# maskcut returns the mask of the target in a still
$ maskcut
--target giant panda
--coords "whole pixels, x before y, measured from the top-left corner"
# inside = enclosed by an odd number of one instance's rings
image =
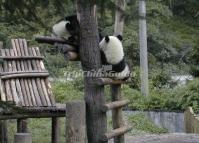
[[[77,15],[73,15],[69,16],[65,16],[67,17],[61,19],[54,24],[52,28],[52,36],[55,37],[63,38],[65,39],[74,46],[75,46],[75,50],[78,54],[79,50],[79,34],[80,28],[79,23],[77,19]],[[101,41],[103,37],[101,30],[102,29],[98,29],[99,31],[99,41]],[[54,46],[59,47],[63,47],[63,45],[61,44],[57,44]],[[62,50],[64,49],[62,48],[57,48]]]
[[[73,15],[69,16],[65,16],[67,17],[61,19],[54,24],[52,28],[52,36],[63,38],[64,38],[69,41],[74,43],[78,43],[79,37],[79,23],[77,19],[77,15]]]
[[[105,36],[99,44],[101,56],[102,64],[104,65],[111,66],[111,69],[109,69],[106,71],[104,72],[108,73],[108,76],[110,76],[109,72],[110,74],[114,73],[114,77],[112,77],[112,74],[110,78],[112,78],[116,80],[126,80],[129,78],[131,71],[130,73],[130,69],[128,65],[125,61],[123,48],[122,41],[122,36],[120,35],[116,36]]]

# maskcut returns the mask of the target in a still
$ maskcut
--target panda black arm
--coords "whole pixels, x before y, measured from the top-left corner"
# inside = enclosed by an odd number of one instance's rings
[[[103,51],[100,51],[102,64],[104,65],[108,65],[106,57]]]

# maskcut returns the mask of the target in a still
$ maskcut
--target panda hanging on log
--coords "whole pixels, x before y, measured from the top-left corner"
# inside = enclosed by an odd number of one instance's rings
[[[52,28],[52,37],[40,37],[36,38],[36,41],[43,43],[55,44],[56,48],[57,46],[65,56],[67,58],[70,60],[75,60],[79,59],[78,55],[79,49],[79,34],[80,28],[78,20],[76,15],[71,15],[73,16],[68,16],[58,21]],[[122,42],[122,37],[121,35],[115,36],[107,36],[103,37],[100,32],[99,35],[100,40],[99,45],[100,49],[102,64],[105,66],[110,66],[111,68],[107,70],[103,71],[103,73],[109,77],[116,80],[127,80],[130,75],[130,69],[128,65],[125,60],[125,57]]]

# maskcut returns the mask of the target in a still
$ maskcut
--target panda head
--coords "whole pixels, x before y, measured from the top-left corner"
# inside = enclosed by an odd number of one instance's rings
[[[116,64],[120,62],[124,58],[124,54],[122,42],[122,36],[120,35],[116,36],[107,36],[103,38],[99,45],[100,49],[103,53],[105,55],[106,59],[109,64]]]
[[[53,37],[54,36],[67,38],[65,39],[68,39],[68,37],[73,36],[77,36],[79,29],[79,24],[77,18],[77,16],[75,15],[71,15],[73,16],[68,16],[62,19],[61,19],[57,22],[56,23],[52,28]]]

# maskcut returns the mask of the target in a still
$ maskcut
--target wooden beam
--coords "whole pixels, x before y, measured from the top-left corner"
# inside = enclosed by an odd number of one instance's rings
[[[59,117],[65,117],[65,112],[58,112],[54,111],[56,112],[50,112],[44,113],[40,112],[42,113],[38,113],[30,114],[32,113],[28,114],[12,114],[4,115],[0,115],[0,120],[16,119],[33,118],[44,118]]]
[[[46,36],[39,36],[34,39],[39,43],[43,43],[52,44],[52,45],[56,43],[67,44],[75,46],[77,46],[77,45],[63,38],[54,37]]]
[[[106,104],[104,106],[103,105],[101,110],[104,112],[108,112],[106,111],[111,110],[116,108],[120,108],[128,104],[129,102],[129,100],[124,100],[120,101],[116,101]]]
[[[39,59],[41,60],[45,58],[42,56],[0,56],[0,59],[7,60],[26,60]]]
[[[99,78],[95,80],[94,83],[98,85],[118,85],[127,83],[129,81],[118,80],[114,80],[110,78]]]
[[[131,130],[133,128],[129,126],[124,126],[119,128],[118,128],[111,131],[112,132],[107,133],[102,136],[102,141],[106,141],[112,138],[123,135],[127,132]]]
[[[29,73],[23,72],[25,73],[13,74],[1,76],[1,79],[5,79],[18,78],[26,78],[41,77],[48,77],[49,75],[49,73],[45,73],[39,72],[40,73],[31,72],[27,72]]]

